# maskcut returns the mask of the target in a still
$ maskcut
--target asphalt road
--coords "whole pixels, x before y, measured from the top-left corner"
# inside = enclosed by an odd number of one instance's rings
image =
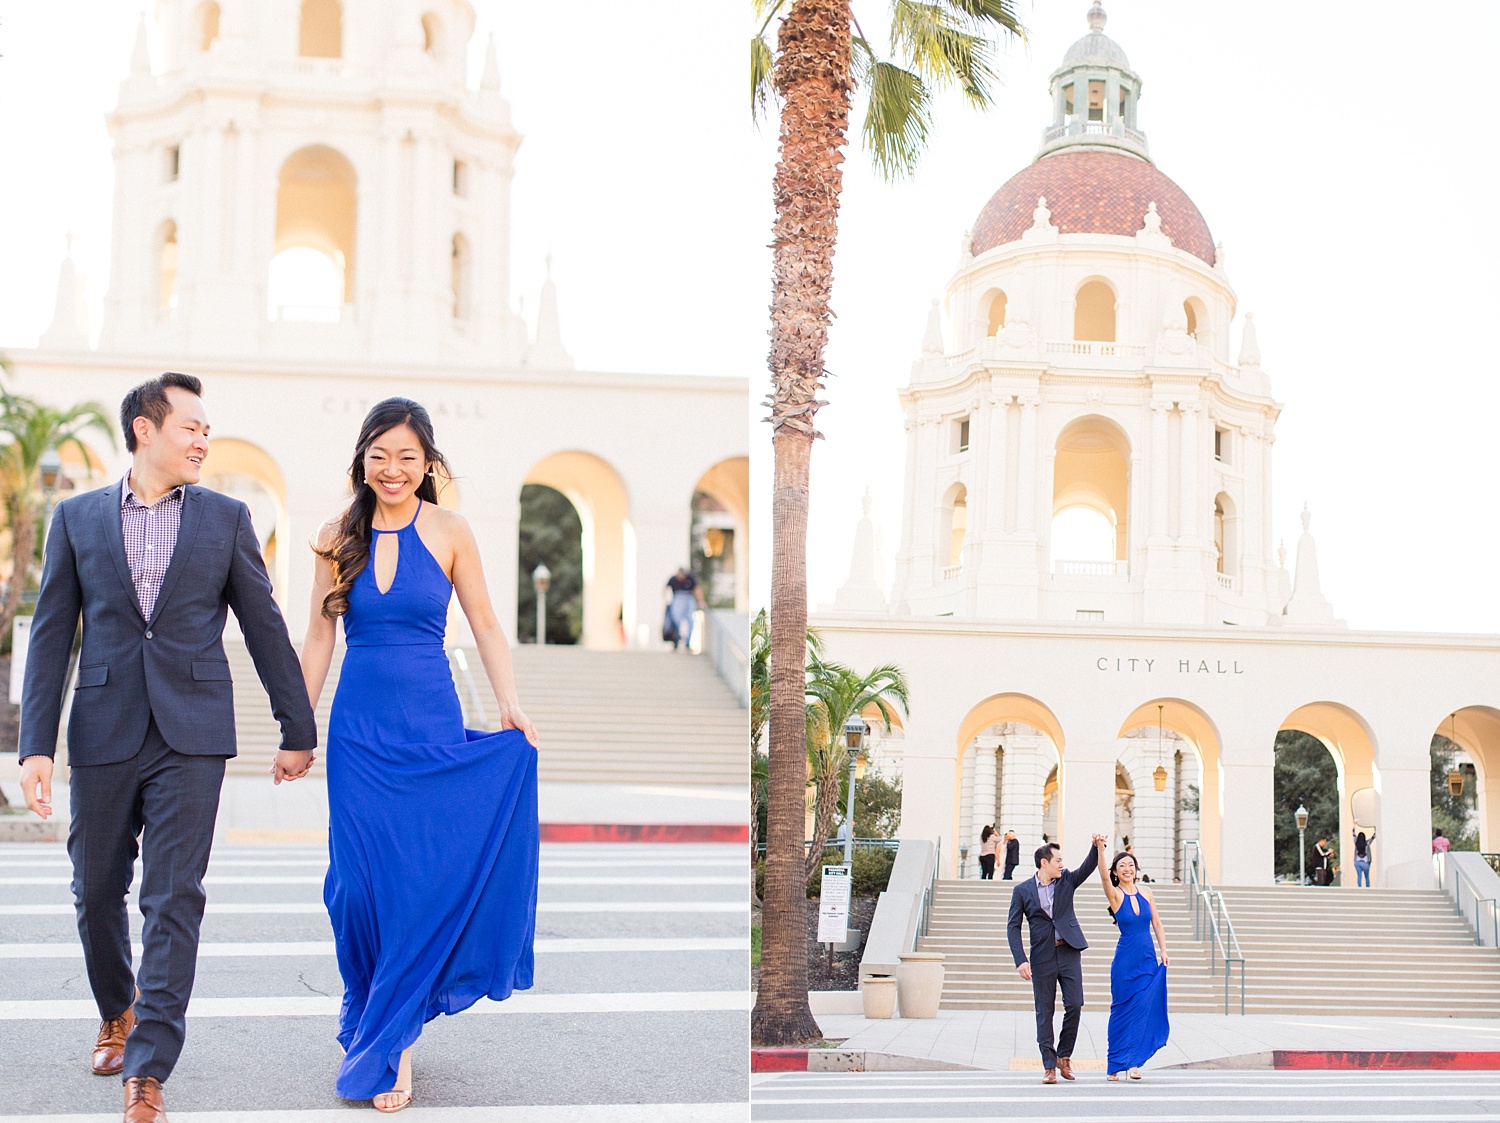
[[[1076,1082],[1044,1087],[1039,1072],[973,1072],[838,1074],[783,1074],[754,1078],[751,1119],[760,1123],[803,1121],[858,1121],[862,1123],[913,1120],[931,1123],[1002,1119],[1009,1123],[1116,1123],[1121,1120],[1239,1123],[1350,1121],[1431,1121],[1445,1123],[1500,1119],[1500,1072],[1289,1072],[1232,1070],[1147,1070],[1144,1081],[1111,1084],[1099,1072],[1079,1073]]]
[[[542,849],[535,989],[429,1023],[414,1052],[415,1107],[406,1119],[662,1122],[743,1120],[747,1095],[748,925],[739,846],[548,843]],[[196,1112],[236,1110],[245,1123],[261,1118],[291,1123],[369,1104],[343,1101],[332,1090],[340,1053],[334,1038],[340,982],[320,890],[327,853],[310,846],[220,846],[210,867],[208,909],[185,1051],[166,1091],[171,1118],[191,1121]],[[70,1123],[119,1118],[120,1082],[90,1075],[87,1058],[97,1026],[72,916],[67,857],[59,845],[0,844],[0,1120],[42,1117]]]

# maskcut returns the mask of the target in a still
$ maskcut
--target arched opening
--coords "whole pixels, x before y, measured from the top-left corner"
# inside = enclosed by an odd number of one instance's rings
[[[995,336],[1005,327],[1008,298],[1004,291],[997,290],[988,296],[987,309],[988,325],[986,334],[991,337]]]
[[[1051,554],[1053,573],[1071,576],[1105,576],[1119,572],[1129,556],[1130,444],[1124,432],[1113,422],[1097,415],[1078,418],[1066,426],[1057,439],[1054,462]],[[1063,551],[1082,550],[1081,556]]]
[[[1202,303],[1196,298],[1190,297],[1184,301],[1183,305],[1186,322],[1186,330],[1188,335],[1198,337],[1201,326],[1205,326],[1203,316],[1204,311]]]
[[[424,51],[440,62],[444,57],[445,51],[442,22],[434,12],[427,12],[422,15],[421,19],[424,41]]]
[[[194,23],[195,37],[199,51],[208,52],[218,39],[221,13],[219,4],[211,0],[206,0],[195,10]]]
[[[268,281],[268,311],[272,319],[338,320],[344,305],[353,302],[357,195],[357,176],[348,159],[330,147],[315,145],[294,152],[281,167],[278,184],[274,257]]]
[[[564,493],[545,485],[529,484],[522,486],[519,531],[519,565],[517,577],[517,643],[537,643],[537,597],[533,575],[538,566],[545,565],[551,576],[546,596],[546,642],[550,644],[576,644],[583,633],[583,527],[578,512]]]
[[[263,448],[242,439],[215,436],[201,478],[202,486],[238,499],[247,505],[276,598],[283,603],[288,588],[290,557],[299,551],[291,549],[285,478],[274,459]]]
[[[1063,739],[1059,721],[1049,708],[1032,696],[1011,693],[994,695],[975,706],[962,720],[958,738],[954,819],[956,834],[951,850],[956,853],[959,845],[968,844],[972,858],[977,851],[983,826],[992,824],[1002,833],[1014,830],[1020,843],[1020,865],[1014,876],[1022,879],[1034,871],[1032,855],[1044,838],[1058,842],[1063,827],[1065,791],[1060,787]],[[945,839],[946,873],[950,876],[958,869]]]
[[[1213,536],[1216,555],[1216,570],[1223,578],[1231,579],[1239,573],[1239,520],[1234,502],[1225,492],[1219,492],[1215,498],[1213,520]]]
[[[179,252],[175,221],[167,220],[160,229],[158,236],[158,309],[164,313],[169,313],[176,309],[178,303],[177,284]]]
[[[942,511],[942,524],[938,541],[941,564],[946,570],[961,566],[967,527],[967,491],[963,484],[954,484],[944,496]]]
[[[1095,279],[1086,282],[1080,286],[1075,295],[1074,339],[1079,341],[1116,342],[1116,299],[1114,291],[1105,281]]]
[[[470,276],[471,272],[471,256],[468,243],[462,234],[455,234],[451,243],[450,266],[450,283],[452,298],[452,315],[455,320],[464,321],[470,319],[471,309]]]
[[[1317,702],[1299,707],[1283,721],[1276,739],[1274,846],[1276,877],[1295,882],[1299,874],[1299,839],[1293,815],[1298,806],[1305,806],[1309,814],[1305,835],[1306,858],[1309,875],[1315,864],[1315,847],[1319,838],[1326,838],[1335,856],[1333,862],[1338,869],[1337,882],[1353,888],[1357,876],[1351,855],[1355,831],[1378,832],[1379,806],[1374,773],[1374,739],[1366,722],[1354,711],[1339,703]],[[1381,854],[1377,844],[1371,877],[1377,882]]]
[[[722,460],[710,468],[696,482],[692,499],[692,568],[702,585],[708,607],[748,611],[749,462],[747,456]]]
[[[1181,698],[1160,697],[1141,704],[1126,719],[1117,735],[1117,768],[1125,768],[1133,790],[1131,844],[1140,868],[1159,881],[1184,877],[1184,845],[1197,839],[1212,879],[1220,877],[1221,835],[1225,798],[1220,778],[1221,737],[1214,723],[1200,707]],[[1163,787],[1155,787],[1159,777]]]
[[[1489,776],[1500,776],[1500,709],[1486,706],[1470,706],[1458,710],[1440,723],[1432,742],[1433,829],[1443,829],[1455,849],[1477,849],[1488,853],[1500,848],[1500,785],[1490,781]],[[1463,785],[1459,796],[1453,796],[1449,789],[1449,775],[1453,770],[1459,773]],[[1463,830],[1463,835],[1455,836],[1449,830]]]
[[[535,464],[525,477],[523,484],[543,485],[564,495],[575,510],[580,526],[582,598],[580,644],[590,649],[617,649],[623,646],[626,629],[634,625],[635,605],[626,601],[626,590],[635,588],[634,531],[629,519],[629,501],[623,484],[613,467],[595,455],[577,450],[553,454]],[[524,569],[517,581],[530,582],[532,569]],[[518,609],[517,633],[521,628]]]
[[[341,58],[343,30],[342,21],[342,4],[337,0],[302,0],[298,54],[303,57]]]

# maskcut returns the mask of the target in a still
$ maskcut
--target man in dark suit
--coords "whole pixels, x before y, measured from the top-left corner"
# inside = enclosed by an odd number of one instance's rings
[[[1067,1080],[1074,1079],[1070,1062],[1083,1006],[1081,951],[1088,946],[1074,913],[1074,891],[1098,869],[1096,847],[1101,836],[1094,835],[1088,856],[1076,871],[1063,870],[1060,847],[1050,842],[1034,852],[1038,875],[1018,883],[1013,890],[1007,928],[1010,947],[1019,975],[1032,983],[1037,1025],[1037,1036],[1045,1071],[1043,1083],[1055,1084],[1059,1073]],[[1060,983],[1064,1006],[1063,1026],[1054,1048],[1053,1024],[1056,994]],[[1031,954],[1029,963],[1022,944],[1021,929],[1023,916],[1029,925]]]
[[[203,886],[226,761],[236,753],[231,674],[221,641],[228,608],[233,610],[283,733],[272,776],[278,782],[304,776],[311,764],[317,731],[299,667],[269,582],[247,508],[238,500],[195,486],[208,451],[209,426],[196,377],[169,373],[135,387],[123,400],[120,419],[133,464],[124,479],[59,504],[53,515],[25,672],[19,750],[27,806],[44,818],[50,816],[53,760],[71,649],[82,619],[81,650],[68,732],[71,818],[68,844],[78,925],[88,976],[102,1020],[90,1067],[98,1075],[124,1074],[126,1123],[165,1121],[161,1087],[181,1054],[205,897]],[[142,957],[134,978],[126,905],[138,846],[144,859],[139,905],[144,917]]]
[[[1003,880],[1012,881],[1014,871],[1020,861],[1020,844],[1014,831],[1007,831],[1004,837],[1005,841],[1005,852]]]

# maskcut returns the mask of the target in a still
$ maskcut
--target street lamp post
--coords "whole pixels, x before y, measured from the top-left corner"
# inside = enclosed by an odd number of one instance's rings
[[[966,865],[969,848],[967,842],[960,845],[960,855],[961,859],[960,870],[960,880],[966,879]]]
[[[1299,834],[1299,886],[1305,886],[1306,882],[1305,871],[1305,833],[1309,816],[1308,812],[1304,805],[1300,804],[1294,815]]]
[[[848,758],[849,774],[846,813],[844,859],[844,864],[852,867],[852,859],[854,839],[854,815],[857,763],[863,739],[869,727],[857,713],[850,716],[844,725],[844,733]]]
[[[543,646],[546,642],[545,635],[545,616],[546,594],[550,585],[551,574],[545,564],[540,564],[533,570],[532,579],[537,602],[536,633],[536,643]]]
[[[42,532],[42,541],[44,548],[56,496],[62,481],[62,461],[55,447],[49,445],[42,454],[38,462],[41,486],[44,499],[44,518]]]

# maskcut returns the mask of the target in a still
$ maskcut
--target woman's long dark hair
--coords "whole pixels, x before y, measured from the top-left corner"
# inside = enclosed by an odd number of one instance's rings
[[[330,563],[335,581],[321,608],[323,617],[335,619],[347,612],[349,591],[369,561],[373,515],[377,501],[373,489],[366,483],[364,461],[367,451],[377,438],[397,426],[407,425],[417,437],[429,467],[416,492],[419,498],[430,503],[438,503],[438,474],[445,482],[452,478],[448,463],[436,446],[430,415],[420,404],[407,398],[393,397],[377,403],[363,420],[349,472],[352,500],[338,520],[335,537],[326,549],[314,551]]]
[[[1118,888],[1119,882],[1116,870],[1121,861],[1128,859],[1136,866],[1137,876],[1137,885],[1140,881],[1140,867],[1133,854],[1122,851],[1116,854],[1109,868],[1109,877],[1111,884]],[[1107,910],[1113,922],[1118,923],[1114,909],[1107,905]]]
[[[992,826],[986,825],[983,829],[981,835],[981,842],[987,841],[996,832]]]

